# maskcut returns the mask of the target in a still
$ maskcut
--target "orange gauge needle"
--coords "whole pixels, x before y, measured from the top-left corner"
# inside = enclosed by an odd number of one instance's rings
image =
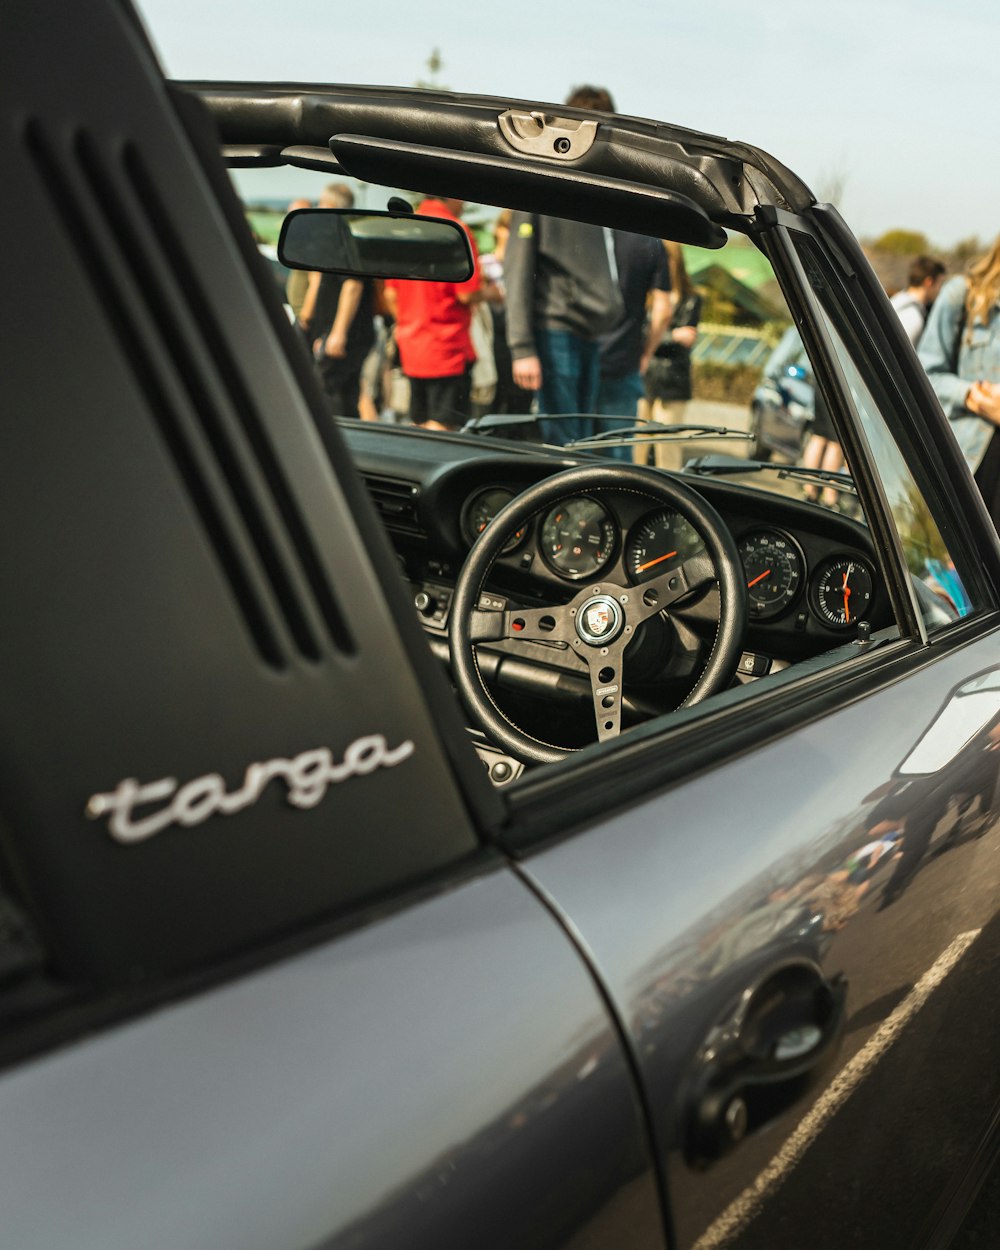
[[[651,560],[641,565],[637,566],[636,571],[641,572],[677,555],[677,551],[673,551]]]
[[[747,585],[747,589],[751,588],[758,583],[771,574],[772,570],[769,569],[764,572],[752,580]]]
[[[843,585],[844,606],[845,616],[845,623],[850,623],[849,602],[849,598],[851,591],[847,584],[850,570],[849,569],[844,572]]]

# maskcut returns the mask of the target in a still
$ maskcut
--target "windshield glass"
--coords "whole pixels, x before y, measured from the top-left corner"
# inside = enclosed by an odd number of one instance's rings
[[[755,489],[803,498],[863,520],[824,405],[817,402],[812,370],[770,264],[748,238],[732,233],[723,248],[711,250],[566,220],[402,192],[288,168],[233,172],[258,244],[274,269],[277,285],[316,362],[333,415],[453,432],[496,443],[532,444],[738,481]],[[476,273],[465,282],[362,281],[282,269],[273,246],[289,208],[311,205],[404,210],[462,221],[475,247]],[[349,323],[337,319],[346,280],[356,312]]]

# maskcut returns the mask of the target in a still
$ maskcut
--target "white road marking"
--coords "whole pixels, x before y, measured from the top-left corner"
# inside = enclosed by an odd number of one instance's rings
[[[823,1128],[883,1056],[980,934],[981,928],[958,935],[922,977],[910,993],[894,1010],[854,1057],[842,1068],[771,1161],[698,1239],[691,1250],[717,1250],[732,1240],[756,1215],[771,1192],[779,1186],[804,1155]]]

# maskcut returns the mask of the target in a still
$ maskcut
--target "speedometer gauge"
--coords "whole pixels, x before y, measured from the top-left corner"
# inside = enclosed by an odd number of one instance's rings
[[[595,500],[582,496],[565,500],[550,510],[543,520],[541,529],[540,550],[547,564],[559,575],[572,580],[578,580],[592,576],[605,567],[613,556],[617,540],[617,528],[609,512]]]
[[[691,525],[676,512],[668,509],[661,509],[646,516],[631,529],[626,549],[625,563],[629,578],[635,583],[645,582],[679,565],[705,547],[701,538]]]
[[[738,545],[747,585],[748,608],[751,620],[766,620],[776,617],[790,607],[799,594],[804,574],[804,560],[795,542],[788,536],[777,530],[760,530],[744,535]]]

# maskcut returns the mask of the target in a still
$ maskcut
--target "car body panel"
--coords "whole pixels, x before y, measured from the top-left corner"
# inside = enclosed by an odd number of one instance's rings
[[[991,819],[963,834],[956,809],[968,786],[967,757],[949,761],[929,792],[912,798],[948,854],[883,860],[861,894],[841,878],[853,853],[871,840],[865,820],[900,781],[896,770],[957,687],[995,661],[995,643],[987,639],[797,732],[647,801],[527,860],[526,870],[579,933],[630,1034],[667,1172],[678,1247],[714,1244],[801,1246],[804,1212],[822,1209],[827,1218],[810,1226],[809,1245],[842,1246],[846,1228],[871,1230],[874,1245],[909,1245],[950,1179],[950,1168],[984,1128],[1000,1089],[993,1058],[969,1054],[963,1075],[949,1071],[961,1037],[980,1027],[991,1036],[999,1023],[989,995],[974,1006],[942,979],[939,1003],[952,1006],[955,1034],[937,1006],[915,1012],[898,1030],[906,1057],[904,1082],[891,1028],[870,1065],[875,1077],[860,1086],[846,1109],[851,1121],[899,1124],[902,1139],[896,1161],[881,1142],[867,1141],[868,1167],[879,1173],[878,1185],[858,1183],[858,1158],[866,1143],[847,1143],[835,1115],[809,1138],[808,1166],[800,1174],[786,1162],[777,1181],[766,1171],[811,1104],[808,1098],[702,1172],[684,1160],[689,1109],[685,1101],[698,1068],[697,1051],[733,996],[787,959],[808,955],[847,980],[847,1039],[827,1080],[834,1081],[946,951],[958,950],[964,980],[981,985],[998,961],[1000,879],[997,834]],[[976,727],[968,748],[987,771],[986,806],[992,811],[1000,758],[987,735],[997,722],[995,711]],[[740,1199],[725,1242],[715,1243],[719,1219]],[[972,1101],[958,1094],[967,1077],[977,1093]],[[793,1204],[799,1219],[781,1219],[786,1204]],[[898,886],[879,907],[894,877]]]
[[[241,1250],[382,1246],[546,1246],[600,1233],[656,1250],[663,1246],[660,1206],[630,1075],[615,1029],[580,957],[537,898],[508,870],[499,870],[343,938],[0,1076],[0,1119],[6,1144],[0,1190],[7,1244],[38,1250],[71,1241],[109,1250],[200,1245]]]

